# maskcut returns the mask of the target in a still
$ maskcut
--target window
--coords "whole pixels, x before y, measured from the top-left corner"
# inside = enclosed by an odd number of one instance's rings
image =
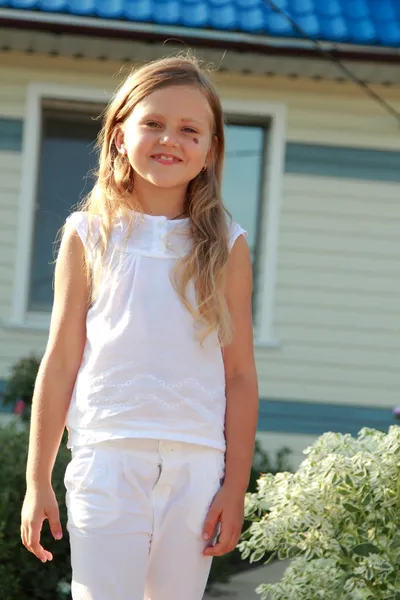
[[[225,163],[222,194],[226,205],[233,217],[248,233],[248,241],[254,263],[257,251],[258,229],[262,195],[264,171],[264,148],[267,132],[267,128],[259,126],[238,125],[233,122],[228,124],[225,131],[226,135],[226,146]]]
[[[54,241],[57,233],[75,204],[90,191],[93,181],[91,174],[97,165],[97,154],[94,148],[94,143],[100,127],[100,121],[94,119],[95,113],[87,108],[67,104],[60,109],[50,102],[42,106],[42,135],[40,151],[38,188],[35,217],[29,292],[28,310],[35,312],[49,312],[52,306],[53,294],[52,284],[54,269]],[[263,175],[263,150],[265,135],[262,127],[229,123],[226,128],[226,156],[223,185],[223,194],[227,207],[234,217],[248,232],[248,240],[254,261],[257,247],[261,183]]]
[[[101,123],[99,117],[109,97],[103,90],[59,85],[29,84],[23,138],[22,165],[22,177],[15,273],[13,309],[9,327],[47,330],[53,297],[54,241],[67,216],[80,200],[88,194],[93,184],[91,173],[98,163],[94,145]],[[226,128],[226,154],[223,185],[223,197],[231,214],[248,232],[248,241],[254,263],[256,343],[263,345],[275,345],[272,330],[277,258],[279,204],[284,166],[285,132],[285,107],[261,101],[227,99],[222,103],[229,118]]]
[[[35,217],[28,305],[28,310],[38,312],[51,310],[53,295],[52,285],[54,268],[54,242],[58,231],[71,211],[73,206],[89,192],[93,183],[91,174],[96,167],[97,156],[94,150],[94,145],[99,128],[99,122],[93,119],[95,112],[88,110],[61,110],[44,104],[42,116],[42,135],[40,153],[38,187]]]

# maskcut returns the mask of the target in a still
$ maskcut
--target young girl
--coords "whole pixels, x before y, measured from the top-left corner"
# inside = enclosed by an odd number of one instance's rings
[[[52,469],[66,423],[72,456],[65,475],[73,576],[72,597],[76,600],[202,600],[213,557],[232,551],[239,540],[256,432],[258,393],[253,351],[251,303],[251,262],[243,228],[231,221],[223,205],[220,192],[224,145],[223,117],[220,102],[210,80],[192,58],[171,58],[148,64],[129,76],[109,104],[99,142],[101,151],[97,183],[80,211],[69,215],[56,264],[54,301],[49,338],[35,387],[27,471],[27,490],[22,512],[21,532],[24,545],[44,563],[53,555],[39,544],[43,520],[47,518],[55,540],[62,536],[57,503],[51,484]]]

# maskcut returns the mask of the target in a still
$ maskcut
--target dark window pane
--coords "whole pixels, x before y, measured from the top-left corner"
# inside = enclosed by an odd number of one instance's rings
[[[43,111],[43,133],[41,149],[38,193],[35,220],[34,243],[31,267],[31,281],[29,301],[29,311],[50,311],[53,299],[52,285],[54,269],[54,242],[58,231],[71,211],[73,206],[89,192],[93,184],[90,171],[96,167],[97,159],[94,144],[100,125],[99,121],[93,121],[89,115],[75,115],[74,120],[52,111]]]
[[[254,259],[256,251],[262,179],[263,175],[263,162],[265,129],[261,127],[230,124],[226,128],[226,155],[223,182],[223,199],[234,220],[241,224],[248,232],[248,243]]]

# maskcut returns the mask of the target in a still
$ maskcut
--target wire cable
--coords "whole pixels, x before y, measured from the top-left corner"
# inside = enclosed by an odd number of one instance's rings
[[[340,70],[363,90],[366,95],[379,104],[392,116],[396,119],[399,126],[400,124],[400,113],[382,97],[371,89],[365,82],[360,79],[347,67],[343,64],[341,60],[324,47],[320,41],[314,39],[287,13],[283,9],[279,8],[273,0],[264,0],[265,3],[276,13],[284,16],[301,36],[310,41],[324,58],[333,62],[337,67]]]

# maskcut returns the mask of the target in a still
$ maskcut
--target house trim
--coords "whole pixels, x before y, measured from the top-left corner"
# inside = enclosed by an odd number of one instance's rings
[[[41,116],[39,90],[34,86],[28,86],[22,143],[22,157],[21,196],[20,194],[17,234],[17,246],[14,281],[14,289],[11,318],[11,324],[20,324],[25,321],[29,286],[29,270],[32,244],[36,189],[37,183],[40,142]]]
[[[318,436],[328,432],[346,433],[356,436],[363,427],[373,428],[382,431],[387,431],[391,425],[396,425],[396,420],[393,409],[382,407],[367,406],[359,405],[326,403],[322,401],[314,402],[303,400],[294,400],[270,398],[260,399],[258,427],[258,432],[270,432],[286,434],[314,435]]]
[[[21,152],[21,146],[23,126],[23,122],[21,119],[2,117],[0,117],[0,151]]]
[[[390,150],[356,147],[292,142],[288,142],[287,147],[285,165],[285,173],[318,177],[342,178],[381,182],[400,182],[400,152],[396,150]]]
[[[338,59],[375,61],[393,63],[397,62],[400,50],[394,46],[367,45],[354,43],[342,43],[334,41],[318,40],[318,48],[314,39],[276,36],[265,33],[214,29],[203,27],[189,27],[182,25],[177,25],[108,18],[108,17],[75,15],[65,12],[7,8],[2,8],[0,12],[0,24],[4,24],[7,28],[13,27],[30,30],[49,31],[59,34],[69,32],[78,35],[90,36],[95,34],[104,37],[120,38],[132,40],[132,34],[136,34],[134,39],[154,42],[172,38],[181,40],[193,45],[236,50],[248,52],[255,51],[259,53],[289,56],[294,54],[309,58],[325,53],[329,53],[329,58]]]
[[[22,171],[21,192],[19,205],[18,228],[12,315],[10,321],[4,326],[19,329],[48,330],[50,315],[28,312],[29,276],[31,253],[33,242],[34,216],[38,178],[41,135],[41,100],[47,98],[102,103],[107,104],[111,94],[98,88],[56,85],[36,82],[29,85],[27,92],[25,122],[22,145]],[[257,324],[255,342],[258,347],[273,347],[277,345],[273,331],[276,280],[281,187],[284,173],[285,151],[286,107],[281,104],[273,104],[259,101],[227,99],[222,98],[223,109],[227,116],[261,120],[269,123],[269,146],[264,165],[265,175],[262,198],[266,204],[262,213],[260,255],[257,307],[255,320]]]
[[[217,70],[271,77],[275,75],[292,78],[296,76],[320,80],[343,81],[344,74],[335,60],[327,60],[327,55],[302,48],[302,40],[291,40],[246,34],[252,42],[246,45],[233,37],[231,41],[225,40],[223,34],[229,33],[233,36],[242,35],[237,32],[218,32],[208,29],[202,39],[186,37],[195,33],[193,28],[173,28],[180,31],[167,33],[160,26],[146,34],[135,30],[119,31],[103,29],[104,19],[87,18],[102,25],[100,29],[77,27],[73,29],[60,25],[35,25],[35,21],[4,22],[0,8],[0,32],[1,48],[6,52],[12,50],[21,53],[68,57],[78,61],[84,58],[103,61],[108,60],[126,63],[139,63],[164,57],[182,51],[182,42],[190,46],[205,63],[214,65]],[[357,56],[350,54],[351,46],[324,44],[325,50],[334,57],[351,60],[352,74],[363,81],[385,85],[399,83],[398,57],[393,54],[391,61],[382,48],[375,48],[375,54],[369,53],[368,47],[360,48]],[[142,26],[153,27],[152,24],[122,22],[129,27]],[[258,48],[253,42],[258,37],[262,38],[265,46]],[[218,39],[207,39],[210,33]],[[113,25],[120,22],[112,19]],[[21,14],[28,10],[19,10]],[[36,10],[35,15],[41,14]]]

